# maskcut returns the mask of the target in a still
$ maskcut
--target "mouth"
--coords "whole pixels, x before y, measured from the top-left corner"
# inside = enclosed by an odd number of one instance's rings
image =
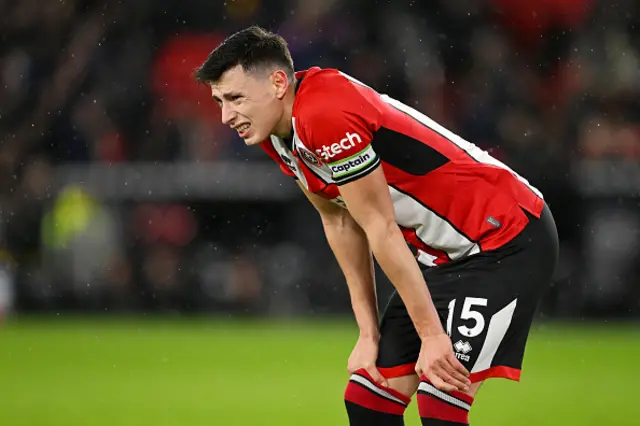
[[[245,124],[240,125],[236,127],[235,128],[235,129],[240,137],[243,138],[246,136],[251,126],[251,125],[247,123]]]

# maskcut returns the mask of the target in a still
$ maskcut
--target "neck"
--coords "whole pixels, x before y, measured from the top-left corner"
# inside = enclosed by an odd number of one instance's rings
[[[293,131],[292,124],[292,114],[293,106],[295,99],[295,89],[298,83],[297,79],[294,84],[290,87],[285,96],[284,101],[284,111],[273,132],[274,135],[280,138],[286,138],[291,136]]]

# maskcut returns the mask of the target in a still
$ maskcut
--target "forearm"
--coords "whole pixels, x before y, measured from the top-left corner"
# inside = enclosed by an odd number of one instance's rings
[[[371,248],[381,267],[400,295],[415,326],[417,331],[421,338],[432,335],[442,333],[443,329],[426,283],[417,262],[406,243],[399,228],[395,222],[384,222],[368,226],[367,233]]]
[[[327,239],[345,277],[349,290],[353,312],[362,337],[378,337],[378,319],[373,260],[366,234],[345,210],[340,216],[329,219],[323,217],[323,225]]]

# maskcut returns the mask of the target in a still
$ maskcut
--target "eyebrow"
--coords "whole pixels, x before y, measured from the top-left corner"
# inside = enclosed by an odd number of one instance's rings
[[[242,93],[238,92],[231,92],[223,94],[223,98],[229,101],[233,100],[234,97],[243,96],[244,96]],[[212,97],[216,102],[220,102],[221,101],[220,98],[214,95]]]

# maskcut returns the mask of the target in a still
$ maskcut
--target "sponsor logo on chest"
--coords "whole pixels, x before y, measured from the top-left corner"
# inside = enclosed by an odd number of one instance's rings
[[[320,156],[326,161],[347,150],[355,146],[362,143],[362,139],[358,133],[351,133],[347,132],[346,137],[342,139],[338,142],[332,144],[328,146],[324,145],[319,149],[316,150],[316,154]]]

